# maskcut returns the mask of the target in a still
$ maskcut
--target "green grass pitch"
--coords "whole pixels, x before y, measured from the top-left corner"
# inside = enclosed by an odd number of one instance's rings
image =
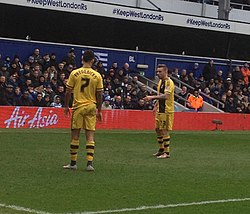
[[[161,214],[169,213],[174,214],[179,213],[183,214],[218,213],[250,213],[250,200],[234,202],[184,206],[179,204],[206,201],[212,201],[232,199],[243,199],[250,198],[250,132],[244,131],[240,132],[236,131],[181,132],[176,130],[171,136],[171,158],[159,160],[151,155],[158,149],[154,131],[110,131],[96,130],[96,146],[94,166],[96,171],[92,173],[85,171],[86,164],[85,155],[85,139],[82,133],[78,160],[78,171],[63,170],[62,166],[69,162],[69,148],[70,134],[69,130],[55,130],[51,129],[31,130],[13,130],[0,129],[0,212],[5,214],[46,213],[52,214],[59,213],[85,213],[90,212],[108,213],[114,210],[118,211],[111,213]],[[151,209],[137,210],[133,209],[148,205]],[[174,207],[156,207],[160,205],[168,205],[170,204],[178,205]],[[28,210],[21,211],[18,207],[23,207]],[[125,212],[124,208],[133,208]],[[16,207],[7,207],[9,204]]]

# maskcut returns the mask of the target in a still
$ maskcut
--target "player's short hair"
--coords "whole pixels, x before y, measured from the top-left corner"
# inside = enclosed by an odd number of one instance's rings
[[[166,69],[168,67],[164,64],[159,64],[158,63],[157,68],[162,68]]]
[[[93,51],[88,49],[89,50],[85,50],[83,54],[82,59],[84,62],[88,62],[96,58],[95,57],[95,56]]]

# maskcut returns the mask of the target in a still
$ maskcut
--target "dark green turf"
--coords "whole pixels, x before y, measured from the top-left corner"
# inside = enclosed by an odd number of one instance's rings
[[[91,173],[86,172],[85,148],[84,137],[81,137],[81,145],[77,171],[62,170],[62,165],[69,162],[69,146],[70,134],[68,130],[0,130],[0,174],[0,204],[15,205],[53,213],[79,212],[140,207],[182,203],[238,198],[250,198],[250,132],[173,132],[171,140],[171,159],[157,160],[152,154],[158,149],[154,132],[118,131],[97,131],[96,135],[95,172]],[[216,204],[126,212],[128,213],[250,213],[250,201]],[[0,207],[0,213],[17,214],[24,213]]]

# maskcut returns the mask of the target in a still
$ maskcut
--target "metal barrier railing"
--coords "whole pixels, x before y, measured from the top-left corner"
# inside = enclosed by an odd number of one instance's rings
[[[208,99],[212,100],[212,103],[213,101],[215,107],[219,109],[224,108],[224,103],[223,103],[218,100],[214,98],[209,96],[202,92],[199,93],[204,97],[208,98]],[[141,75],[138,75],[140,81],[149,87],[153,88],[154,85],[156,88],[157,84],[157,83],[154,82],[154,81],[147,78]],[[194,90],[194,87],[191,86],[174,77],[171,76],[171,78],[175,83],[176,86],[180,88],[183,86],[185,86],[190,90]],[[177,96],[176,92],[175,95],[176,96]],[[186,99],[185,101],[187,101]]]

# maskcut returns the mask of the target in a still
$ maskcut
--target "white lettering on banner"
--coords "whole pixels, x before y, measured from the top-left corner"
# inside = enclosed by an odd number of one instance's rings
[[[36,112],[33,118],[27,122],[29,124],[29,128],[41,128],[49,126],[56,125],[58,122],[58,116],[57,114],[53,114],[53,111],[51,110],[49,111],[49,115],[46,115],[42,116],[43,108],[41,107],[39,107]],[[27,114],[25,114],[25,111],[24,111],[20,112],[20,111],[20,107],[16,107],[12,113],[10,118],[4,121],[5,125],[6,123],[6,128],[10,128],[13,122],[13,128],[20,128],[25,126],[26,122],[27,119],[31,117],[31,115]],[[21,113],[20,115],[19,112]]]
[[[129,62],[135,62],[135,57],[133,56],[129,56]]]

